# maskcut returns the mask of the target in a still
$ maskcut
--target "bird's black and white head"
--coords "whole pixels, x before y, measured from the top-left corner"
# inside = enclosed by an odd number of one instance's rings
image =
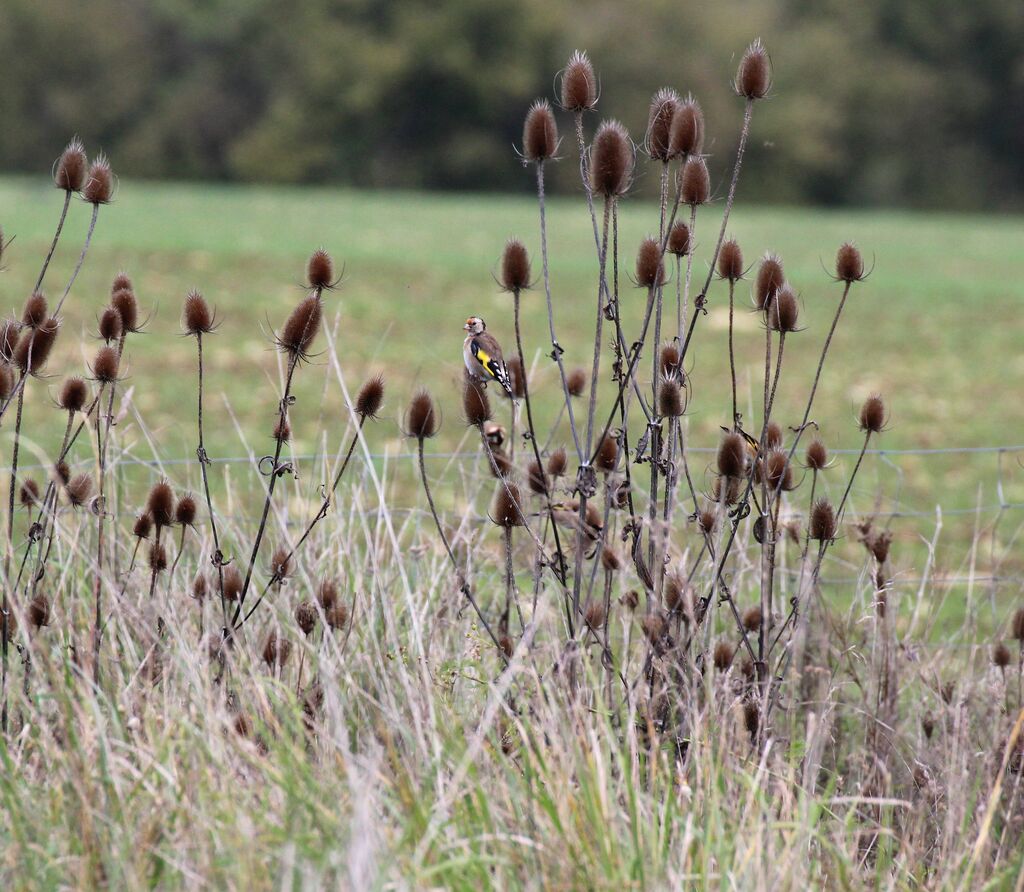
[[[475,316],[471,316],[466,321],[463,327],[465,331],[472,335],[478,335],[485,331],[486,327],[484,320],[482,318]]]

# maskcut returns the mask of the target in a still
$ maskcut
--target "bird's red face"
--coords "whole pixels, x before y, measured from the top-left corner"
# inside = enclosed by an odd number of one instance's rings
[[[479,334],[485,330],[485,323],[480,317],[470,316],[466,321],[463,327],[464,330],[472,334]]]

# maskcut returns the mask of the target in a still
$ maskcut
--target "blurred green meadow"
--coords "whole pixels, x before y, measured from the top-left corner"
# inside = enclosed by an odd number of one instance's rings
[[[115,203],[102,209],[87,262],[66,306],[65,327],[45,388],[69,372],[81,373],[95,349],[95,324],[115,272],[127,270],[150,317],[145,335],[129,342],[126,385],[148,434],[133,416],[120,421],[129,453],[140,459],[195,457],[195,343],[180,334],[180,307],[188,288],[199,288],[216,307],[222,324],[207,344],[208,451],[214,458],[270,451],[281,366],[269,339],[301,295],[305,261],[312,248],[327,247],[345,276],[328,298],[327,322],[350,390],[371,372],[384,372],[389,392],[383,419],[368,432],[374,452],[407,452],[400,430],[401,409],[416,385],[428,386],[441,404],[445,422],[435,450],[457,449],[465,436],[459,393],[463,320],[477,313],[511,352],[511,300],[493,280],[505,239],[515,234],[528,244],[539,280],[538,207],[529,197],[435,195],[306,188],[159,184],[122,180]],[[800,331],[788,339],[776,418],[797,423],[840,291],[829,275],[837,246],[849,238],[860,246],[874,269],[868,281],[855,287],[835,339],[813,414],[830,449],[859,449],[856,413],[864,396],[880,391],[891,409],[890,427],[875,445],[894,450],[1020,445],[1024,440],[1018,396],[1024,372],[1024,218],[744,206],[742,182],[729,234],[738,239],[750,264],[766,251],[778,252],[803,302]],[[1000,517],[992,506],[1024,503],[1023,453],[869,457],[853,494],[853,509],[910,512],[893,523],[897,537],[915,546],[934,533],[936,507],[944,509],[942,566],[955,577],[974,559],[1007,575],[1021,564],[1016,536],[1024,510],[1003,511],[993,551],[971,552],[973,535]],[[589,364],[597,277],[590,220],[582,197],[549,201],[548,225],[556,327],[569,366]],[[4,312],[19,312],[53,233],[62,196],[43,179],[0,178],[0,224],[11,243],[0,279]],[[690,363],[690,444],[713,448],[719,425],[728,422],[727,290],[715,280]],[[294,453],[335,452],[349,421],[326,350],[299,377],[292,419]],[[553,422],[561,399],[548,342],[543,292],[539,287],[524,297],[524,332],[541,430]],[[625,200],[620,211],[620,280],[627,338],[638,331],[644,300],[629,279],[638,242],[659,225],[655,205]],[[763,333],[743,282],[738,291],[737,343],[741,411],[756,419],[763,374]],[[88,208],[75,201],[44,290],[52,297],[74,266],[88,219]],[[702,279],[720,220],[720,201],[697,215],[695,279]],[[36,401],[27,408],[26,426],[58,436],[59,414]],[[824,485],[840,494],[852,461],[843,455]],[[705,484],[710,455],[698,453],[691,464],[699,486]],[[675,281],[667,285],[667,301],[674,316]]]

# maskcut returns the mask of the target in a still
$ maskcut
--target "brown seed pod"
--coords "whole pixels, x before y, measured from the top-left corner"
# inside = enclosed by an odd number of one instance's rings
[[[692,617],[692,598],[688,597],[689,592],[684,578],[675,571],[665,576],[663,593],[665,605],[672,614],[679,615],[688,623]]]
[[[762,612],[760,606],[754,605],[745,610],[742,616],[743,625],[745,630],[749,632],[755,632],[759,630],[762,620]]]
[[[208,594],[209,590],[206,576],[200,573],[193,579],[191,590],[191,597],[198,602],[204,601]]]
[[[273,552],[270,563],[270,571],[274,579],[279,581],[287,578],[290,574],[292,570],[292,560],[290,550],[282,546],[278,546]]]
[[[327,611],[334,607],[339,598],[338,586],[335,580],[328,578],[324,578],[320,583],[317,590],[316,597],[317,601],[323,610]]]
[[[716,512],[710,509],[705,509],[698,515],[698,523],[702,531],[707,534],[711,534],[715,529],[717,522],[717,516]]]
[[[413,396],[407,412],[405,426],[407,435],[422,440],[433,437],[438,431],[438,420],[434,403],[429,393],[422,389]]]
[[[585,393],[587,386],[587,376],[585,370],[581,368],[574,368],[567,375],[566,382],[566,386],[571,397],[580,397]]]
[[[51,621],[51,606],[48,597],[43,593],[39,591],[31,600],[27,612],[30,625],[37,631],[49,625]]]
[[[273,629],[268,635],[265,641],[262,653],[262,658],[269,668],[283,668],[287,663],[291,653],[292,647],[291,641],[278,635]]]
[[[140,331],[138,312],[138,303],[135,295],[130,287],[122,287],[114,291],[111,298],[111,305],[120,314],[123,328],[127,332],[136,332]]]
[[[1011,634],[1014,639],[1024,644],[1024,606],[1016,610],[1013,615],[1011,621]]]
[[[191,494],[187,494],[178,499],[175,509],[175,523],[182,526],[193,526],[197,514],[197,504],[195,499]]]
[[[111,290],[110,292],[112,297],[118,290],[124,290],[133,291],[133,286],[130,278],[124,270],[117,273],[112,281]]]
[[[584,610],[584,620],[587,626],[594,631],[598,631],[604,627],[606,616],[605,608],[603,602],[597,599],[591,599],[586,604]]]
[[[567,469],[568,462],[565,447],[560,447],[550,454],[547,461],[547,470],[549,475],[556,478],[564,475]]]
[[[326,610],[325,617],[328,626],[333,630],[337,631],[345,628],[349,620],[349,612],[347,606],[343,603],[339,602],[328,610]]]
[[[742,58],[739,66],[735,84],[736,93],[750,100],[758,100],[764,98],[770,90],[771,84],[771,76],[770,61],[766,50],[760,40],[759,38],[749,45]]]
[[[70,467],[66,461],[60,461],[53,467],[53,477],[54,481],[58,487],[62,488],[67,485],[71,477]]]
[[[492,412],[489,399],[483,385],[467,374],[465,375],[463,389],[463,409],[466,422],[469,426],[480,427],[492,419]]]
[[[594,462],[596,469],[606,474],[614,472],[618,463],[619,451],[619,447],[617,439],[610,434],[606,434],[602,439]]]
[[[1003,670],[1011,664],[1011,653],[1004,643],[1000,642],[993,648],[992,655],[992,661],[995,666],[1001,670]]]
[[[314,294],[303,299],[290,314],[281,331],[276,337],[276,344],[281,351],[292,357],[293,361],[307,361],[310,357],[310,348],[320,329],[322,312],[322,303],[319,297]]]
[[[531,272],[529,255],[525,246],[519,239],[511,238],[506,243],[501,262],[501,284],[503,289],[510,292],[514,292],[528,289],[530,285]]]
[[[13,395],[16,384],[14,370],[8,363],[0,361],[0,401],[6,401]]]
[[[827,448],[823,442],[819,439],[814,439],[807,448],[805,455],[805,463],[807,467],[817,471],[824,470],[828,465],[829,457]]]
[[[359,390],[355,405],[356,413],[364,420],[368,418],[376,418],[383,404],[384,394],[384,379],[382,375],[375,375],[367,380]]]
[[[878,393],[868,397],[862,406],[859,417],[859,426],[862,431],[868,433],[880,433],[884,428],[887,420],[885,406],[882,398]]]
[[[37,375],[41,372],[47,361],[56,340],[59,330],[59,322],[53,318],[48,318],[38,328],[26,330],[18,341],[14,355],[14,363],[23,373]]]
[[[734,504],[739,500],[740,490],[740,479],[735,477],[716,477],[713,483],[712,492],[712,499],[716,504],[724,500],[726,504]]]
[[[683,415],[684,407],[681,388],[677,381],[670,379],[663,379],[660,384],[658,391],[658,406],[659,414],[663,417],[678,417]]]
[[[85,182],[88,163],[84,147],[77,135],[71,141],[64,150],[57,163],[54,179],[57,188],[70,192],[80,192]]]
[[[86,384],[81,378],[72,377],[65,380],[62,385],[58,397],[58,404],[60,408],[71,413],[80,412],[84,407],[88,397],[88,389]]]
[[[652,160],[667,162],[677,154],[670,150],[670,136],[674,116],[681,100],[675,90],[668,88],[661,88],[653,97],[650,105],[648,123],[644,144],[645,149]]]
[[[93,485],[92,478],[87,474],[83,473],[74,476],[68,483],[65,489],[66,496],[70,505],[74,508],[79,508],[85,505],[89,500],[92,494]]]
[[[109,345],[104,345],[98,350],[93,362],[91,371],[95,380],[101,383],[109,383],[117,380],[119,367],[119,359],[117,351]]]
[[[751,701],[746,701],[743,705],[744,728],[752,739],[756,739],[759,730],[760,712],[757,704]]]
[[[868,547],[873,556],[878,564],[884,564],[888,558],[892,541],[892,534],[886,530],[871,537]]]
[[[21,327],[19,322],[15,319],[11,318],[7,318],[0,322],[0,359],[4,362],[9,363],[13,361]]]
[[[699,104],[691,95],[678,104],[673,115],[669,138],[669,146],[672,157],[695,155],[699,155],[703,147],[704,135],[704,118],[702,110]]]
[[[316,291],[321,291],[332,288],[335,284],[333,260],[325,249],[319,248],[312,253],[307,263],[307,281],[310,288]]]
[[[662,346],[660,353],[660,370],[662,378],[680,382],[681,370],[680,366],[681,360],[679,348],[673,343],[669,343]]]
[[[799,303],[795,293],[789,285],[783,285],[778,291],[775,298],[769,306],[768,313],[769,326],[772,330],[782,333],[789,333],[796,330],[799,313]]]
[[[530,106],[524,122],[523,137],[523,154],[526,160],[534,162],[542,162],[553,157],[557,150],[559,141],[556,121],[549,102],[545,99],[538,99]]]
[[[88,175],[82,193],[85,200],[94,205],[108,204],[112,197],[114,184],[111,167],[105,155],[100,154],[92,163],[89,168]]]
[[[42,293],[37,291],[32,294],[27,298],[23,309],[22,320],[22,324],[30,328],[36,328],[43,324],[48,318],[48,301]]]
[[[315,606],[309,601],[303,601],[295,608],[295,616],[296,622],[303,634],[307,636],[311,634],[315,628],[318,620],[318,614]]]
[[[666,275],[659,240],[648,235],[641,243],[638,250],[636,261],[636,281],[638,287],[654,288],[663,285],[666,280]]]
[[[740,246],[734,239],[729,239],[723,243],[719,253],[717,268],[719,278],[734,282],[743,278],[743,258]]]
[[[594,193],[609,198],[617,198],[624,194],[631,184],[634,162],[634,149],[626,129],[619,121],[604,121],[595,134],[591,148],[590,165],[591,187]]]
[[[21,485],[19,495],[19,501],[22,507],[30,509],[36,506],[39,502],[39,485],[33,478],[25,478]]]
[[[770,421],[766,427],[765,432],[765,444],[768,449],[778,449],[782,447],[783,437],[782,427],[776,421]]]
[[[509,376],[513,397],[517,399],[522,399],[525,395],[525,375],[518,356],[507,359],[505,363]]]
[[[148,496],[146,510],[157,527],[171,526],[174,519],[174,496],[171,487],[167,481],[161,480],[152,487]]]
[[[954,681],[948,681],[942,684],[940,691],[940,695],[945,703],[948,705],[952,703],[956,692],[956,686]]]
[[[728,670],[732,663],[734,656],[734,648],[728,641],[720,641],[715,644],[713,655],[713,662],[716,669],[722,672]]]
[[[100,317],[98,325],[98,331],[100,338],[108,344],[118,340],[121,336],[124,330],[120,313],[114,307],[107,307],[103,311]]]
[[[667,252],[679,257],[685,256],[691,252],[691,236],[689,228],[685,222],[677,221],[673,225],[670,231],[667,247]]]
[[[133,530],[133,535],[139,539],[148,539],[152,531],[153,524],[152,519],[148,513],[144,512],[137,517],[134,523]]]
[[[166,550],[163,544],[158,542],[153,542],[150,547],[148,561],[150,569],[155,573],[160,573],[166,570],[168,564]]]
[[[681,201],[688,206],[695,207],[707,203],[710,198],[710,176],[706,163],[701,156],[688,156],[679,174]]]
[[[746,467],[747,447],[743,438],[738,432],[729,432],[724,435],[720,443],[717,454],[717,468],[720,475],[727,478],[739,478],[745,473]]]
[[[766,470],[766,482],[772,490],[789,491],[795,488],[792,471],[792,466],[788,459],[788,454],[784,450],[773,449],[768,452],[765,458],[764,466]]]
[[[511,528],[525,525],[525,520],[521,510],[522,500],[519,488],[515,483],[507,483],[498,486],[494,506],[492,519],[495,524],[507,528]]]
[[[622,606],[631,612],[636,610],[636,609],[639,604],[639,594],[634,590],[629,590],[620,597],[619,601]]]
[[[642,621],[642,625],[643,631],[649,642],[656,645],[664,638],[668,628],[667,621],[662,613],[659,611],[650,613],[645,615]]]
[[[608,573],[617,572],[622,569],[622,561],[617,551],[612,547],[607,545],[601,549],[601,560],[602,568]]]
[[[864,279],[865,273],[863,258],[857,247],[850,241],[840,246],[837,253],[835,269],[837,278],[841,281],[848,283],[858,282]]]
[[[233,563],[223,567],[223,593],[226,600],[234,602],[239,599],[244,584],[244,580],[238,568]]]
[[[837,523],[834,509],[830,501],[824,497],[815,502],[812,508],[809,526],[809,535],[811,539],[821,542],[833,541],[837,532]]]
[[[216,326],[215,316],[206,300],[198,290],[192,289],[187,294],[183,305],[182,324],[184,330],[187,334],[196,336],[212,332]]]
[[[785,283],[784,269],[780,258],[773,254],[766,254],[760,263],[755,281],[754,291],[755,305],[758,310],[766,310]]]
[[[926,738],[930,740],[933,736],[935,724],[934,719],[931,715],[927,714],[921,717],[921,726]]]
[[[279,440],[283,443],[289,442],[291,438],[291,428],[287,418],[279,415],[276,418],[274,427],[272,433],[272,437],[275,441]]]
[[[542,465],[534,459],[528,464],[527,473],[527,483],[531,492],[538,495],[542,495],[546,494],[546,483]]]
[[[575,112],[582,112],[593,108],[597,101],[597,79],[592,65],[586,53],[576,50],[562,73],[560,96],[563,109]]]

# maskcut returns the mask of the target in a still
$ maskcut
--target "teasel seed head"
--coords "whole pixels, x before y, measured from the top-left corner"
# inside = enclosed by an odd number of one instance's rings
[[[793,478],[792,465],[788,460],[788,455],[784,450],[775,449],[768,451],[764,464],[768,484],[772,489],[785,492],[793,490],[796,485]]]
[[[432,438],[438,431],[438,421],[436,409],[432,398],[426,390],[421,389],[412,397],[406,416],[405,426],[407,435],[422,440]]]
[[[129,287],[121,287],[114,291],[111,298],[111,305],[120,314],[123,330],[127,332],[136,332],[141,331],[138,310],[138,303],[133,290]]]
[[[291,438],[291,426],[286,416],[277,415],[272,433],[272,439],[285,443],[289,442]]]
[[[622,570],[622,561],[617,551],[612,546],[606,545],[601,550],[601,564],[603,569],[607,572],[612,573]]]
[[[1024,607],[1020,607],[1014,613],[1011,622],[1011,632],[1012,638],[1019,642],[1024,646]]]
[[[651,101],[647,128],[644,144],[645,149],[652,160],[666,162],[680,153],[671,151],[671,141],[670,136],[676,111],[680,104],[680,99],[676,91],[669,88],[662,88],[656,92]]]
[[[53,479],[55,484],[61,488],[66,487],[71,478],[70,467],[67,462],[62,460],[57,463],[53,468]]]
[[[36,506],[39,502],[39,485],[33,478],[25,478],[22,483],[19,494],[19,500],[22,507],[30,509]]]
[[[292,648],[291,640],[278,636],[276,630],[271,630],[265,641],[262,653],[263,661],[271,668],[282,668],[287,664]]]
[[[324,611],[328,611],[338,603],[339,595],[337,582],[333,579],[329,578],[324,578],[320,583],[317,589],[316,596],[316,600]]]
[[[921,724],[922,730],[926,738],[930,740],[933,736],[935,724],[934,719],[930,714],[925,714],[921,719]]]
[[[820,498],[813,504],[809,525],[809,535],[811,539],[821,542],[828,542],[835,539],[837,531],[837,523],[834,509],[830,501],[826,498]]]
[[[575,112],[581,112],[595,108],[598,96],[597,79],[592,65],[586,53],[576,50],[562,73],[560,96],[563,109]]]
[[[120,313],[114,307],[106,307],[100,315],[98,326],[98,333],[100,338],[105,342],[109,344],[118,340],[121,336],[124,330]]]
[[[287,579],[293,568],[291,552],[285,546],[278,546],[273,552],[270,563],[270,571],[272,576],[278,581]]]
[[[150,546],[148,558],[148,563],[151,571],[158,574],[166,570],[168,565],[166,549],[162,543],[154,541]]]
[[[506,360],[506,369],[509,375],[513,397],[516,399],[522,399],[525,395],[525,374],[521,363],[517,355]]]
[[[516,484],[508,482],[498,486],[494,507],[493,521],[496,525],[506,528],[511,528],[526,525],[521,510],[522,499],[519,488]]]
[[[670,153],[672,157],[682,156],[699,155],[702,151],[704,139],[704,116],[700,105],[691,95],[679,103],[672,118],[669,140]]]
[[[679,383],[682,376],[680,367],[681,359],[679,348],[675,343],[668,343],[661,346],[660,357],[660,370],[662,378],[672,380]]]
[[[766,310],[785,283],[785,276],[782,261],[777,255],[767,253],[760,263],[755,281],[754,291],[755,305],[758,310]]]
[[[579,397],[583,396],[587,388],[587,376],[585,370],[581,368],[574,368],[567,374],[566,381],[566,387],[571,397]]]
[[[615,471],[618,462],[619,452],[619,447],[617,439],[609,433],[602,438],[594,463],[597,469],[605,474],[609,474]]]
[[[307,264],[307,281],[310,288],[318,292],[333,288],[336,283],[334,276],[334,266],[333,261],[328,252],[322,248],[318,248],[311,254]]]
[[[708,202],[710,198],[710,176],[706,163],[701,156],[688,156],[680,172],[680,193],[682,203],[692,207],[700,206]]]
[[[723,672],[729,669],[732,663],[734,656],[734,648],[728,641],[720,641],[715,644],[713,655],[713,661],[715,668],[719,671]]]
[[[698,515],[698,522],[700,529],[706,534],[712,534],[717,524],[717,516],[716,512],[710,509],[705,509]]]
[[[770,90],[771,84],[771,75],[770,62],[766,49],[758,38],[748,47],[743,56],[740,63],[735,83],[736,92],[749,100],[758,100],[764,98]]]
[[[805,455],[805,463],[808,468],[818,471],[822,471],[828,467],[829,457],[827,448],[821,440],[816,438],[808,445]]]
[[[109,383],[117,380],[119,368],[119,357],[116,349],[108,345],[104,345],[98,350],[93,362],[91,371],[94,379],[101,383]]]
[[[9,317],[0,322],[0,360],[8,363],[13,362],[19,337],[21,327],[17,320]]]
[[[765,429],[765,444],[768,449],[780,449],[783,442],[783,434],[781,426],[776,421],[770,421]]]
[[[671,228],[667,245],[667,252],[675,256],[680,257],[686,256],[692,250],[691,239],[691,235],[689,227],[685,222],[680,221],[676,221]]]
[[[184,331],[190,335],[196,336],[212,332],[216,325],[215,315],[203,295],[197,289],[192,289],[187,294],[183,306],[182,323]]]
[[[295,617],[296,623],[303,634],[308,637],[314,630],[317,624],[318,618],[318,614],[315,606],[309,601],[303,601],[296,606],[295,613]]]
[[[290,314],[281,331],[275,338],[278,348],[284,353],[290,356],[295,362],[306,361],[310,358],[310,348],[320,329],[322,313],[322,300],[315,294],[311,294],[302,300]]]
[[[175,502],[172,488],[166,480],[162,480],[153,485],[148,496],[146,510],[157,528],[169,526],[173,523]]]
[[[91,163],[82,193],[85,200],[94,205],[108,204],[113,196],[114,180],[110,164],[105,155],[101,154]]]
[[[15,374],[11,365],[4,361],[0,360],[0,401],[6,401],[12,396],[16,385]]]
[[[225,599],[229,601],[237,601],[244,585],[244,580],[238,568],[234,563],[223,567],[223,591]]]
[[[56,187],[67,192],[80,192],[85,182],[88,165],[87,157],[81,141],[76,135],[63,151],[57,163],[54,180]]]
[[[688,592],[685,580],[678,572],[673,571],[667,574],[665,578],[663,592],[665,605],[671,613],[681,616],[687,624],[692,618],[692,598],[687,598]]]
[[[634,590],[629,590],[620,597],[619,602],[624,608],[631,612],[635,611],[639,603],[639,593]]]
[[[199,572],[194,578],[192,582],[190,596],[194,600],[201,604],[206,598],[209,592],[209,588],[206,576]]]
[[[65,489],[66,496],[70,505],[76,509],[80,508],[88,502],[92,494],[93,484],[92,478],[87,473],[81,473],[71,478],[68,483]]]
[[[681,387],[678,382],[670,378],[661,380],[658,392],[658,404],[659,414],[663,417],[678,417],[684,414],[684,406]]]
[[[339,602],[325,612],[325,617],[328,627],[336,631],[344,629],[348,625],[349,619],[349,611],[346,604]]]
[[[866,433],[878,433],[883,431],[887,420],[885,407],[882,397],[875,393],[867,398],[861,408],[859,418],[859,425],[861,430]]]
[[[754,605],[745,610],[742,616],[743,625],[745,630],[749,632],[756,632],[760,628],[762,620],[762,612],[760,606]]]
[[[549,455],[547,462],[547,470],[549,475],[556,478],[563,476],[566,472],[568,463],[566,451],[564,447],[560,447]]]
[[[59,324],[57,320],[51,317],[43,322],[38,328],[26,330],[20,338],[15,349],[14,363],[24,374],[38,375],[46,364],[55,342],[59,331]]]
[[[747,449],[745,441],[739,433],[729,432],[724,435],[720,443],[717,454],[717,466],[719,475],[726,478],[738,478],[744,475],[746,467],[746,457]]]
[[[196,518],[198,509],[196,499],[190,494],[186,494],[178,499],[175,509],[175,523],[181,526],[193,526]]]
[[[738,242],[733,239],[728,239],[723,243],[719,253],[717,268],[719,277],[732,282],[742,279],[744,272],[742,252]]]
[[[642,240],[638,250],[636,261],[636,281],[638,287],[654,288],[663,285],[666,280],[665,270],[659,240],[653,237],[649,236]]]
[[[133,535],[140,540],[148,539],[151,534],[153,524],[151,516],[147,512],[143,512],[136,518],[133,528]]]
[[[79,377],[70,377],[63,382],[58,397],[58,404],[60,408],[70,413],[76,413],[84,409],[88,396],[88,389],[86,383]]]
[[[463,409],[466,422],[469,426],[480,427],[493,418],[489,399],[483,385],[467,374],[465,375],[463,389]]]
[[[1003,670],[1011,664],[1011,654],[1008,648],[1003,642],[999,642],[993,649],[992,654],[992,661],[995,666],[1001,670]]]
[[[865,276],[864,262],[861,254],[857,247],[851,242],[845,242],[838,250],[836,258],[836,276],[838,280],[848,283],[858,282],[863,280]]]
[[[385,388],[383,375],[378,374],[367,379],[358,392],[355,405],[356,414],[362,419],[376,419],[383,404]]]
[[[883,531],[871,537],[868,546],[869,550],[879,565],[885,564],[889,556],[892,540],[892,534],[888,531]]]
[[[41,325],[49,318],[48,311],[48,301],[42,293],[37,291],[32,294],[27,298],[23,309],[22,320],[23,325],[30,328],[37,328]]]
[[[712,490],[712,499],[716,504],[720,503],[723,499],[726,504],[734,504],[739,500],[740,492],[740,478],[734,477],[725,477],[719,476],[714,479]]]
[[[535,459],[529,462],[527,469],[527,484],[531,492],[538,495],[543,495],[546,493],[545,478],[541,464]]]
[[[502,255],[500,279],[501,285],[504,290],[510,292],[515,292],[528,289],[530,285],[531,271],[529,255],[523,242],[515,238],[511,238],[507,241]]]
[[[40,592],[34,596],[30,602],[28,610],[28,620],[33,629],[38,632],[40,629],[49,625],[51,621],[51,607],[49,599],[44,593]]]
[[[799,312],[799,302],[795,293],[789,285],[783,285],[776,294],[768,309],[768,316],[769,326],[772,330],[782,333],[789,333],[796,331]]]
[[[659,611],[646,614],[642,621],[642,629],[649,642],[653,644],[658,644],[664,637],[668,628],[667,622],[663,614]]]
[[[554,157],[559,144],[557,125],[549,102],[545,99],[538,99],[530,106],[524,122],[523,137],[523,155],[527,161],[538,163]]]
[[[634,149],[626,128],[619,121],[604,121],[595,134],[591,148],[590,163],[591,186],[594,193],[609,198],[621,197],[628,189],[631,183],[634,163]]]
[[[947,681],[941,686],[940,695],[944,702],[949,705],[953,702],[956,691],[956,685],[954,681]]]
[[[591,599],[586,604],[584,610],[584,619],[587,626],[594,631],[598,631],[604,627],[606,616],[604,604],[599,599]]]

